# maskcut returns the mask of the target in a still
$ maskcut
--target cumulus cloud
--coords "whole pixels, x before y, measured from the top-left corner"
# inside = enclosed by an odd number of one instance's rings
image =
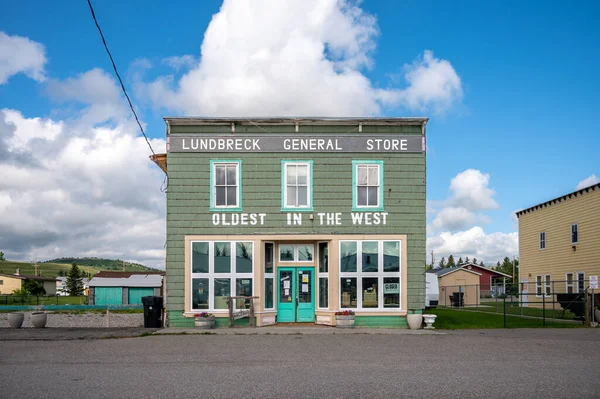
[[[474,213],[462,207],[446,207],[437,214],[431,225],[432,229],[435,231],[439,231],[444,229],[448,229],[453,231],[465,228],[476,223],[489,223],[490,221],[489,216]]]
[[[374,66],[372,55],[376,47],[375,40],[379,32],[375,17],[365,12],[354,3],[332,0],[275,2],[263,0],[244,2],[225,0],[219,12],[214,15],[204,35],[199,62],[190,56],[171,57],[169,62],[174,66],[195,65],[180,78],[170,75],[162,76],[144,84],[136,84],[138,95],[150,98],[154,105],[190,115],[224,116],[237,115],[257,116],[274,115],[364,116],[380,114],[383,107],[400,106],[419,111],[431,109],[437,112],[450,107],[462,98],[461,80],[449,61],[435,58],[430,50],[412,64],[405,66],[405,87],[375,87],[362,71]]]
[[[71,79],[51,82],[48,87],[55,97],[84,104],[83,108],[69,120],[58,120],[26,117],[18,110],[0,109],[0,164],[3,176],[0,182],[0,241],[7,258],[17,260],[46,259],[63,256],[97,256],[127,259],[158,267],[164,267],[165,197],[160,188],[164,175],[148,158],[148,148],[144,138],[137,136],[136,126],[129,118],[121,117],[108,124],[114,115],[126,115],[126,105],[120,97],[115,81],[102,70],[92,70]],[[165,141],[156,139],[150,142],[157,152],[165,151]],[[114,113],[102,112],[102,105],[110,106]]]
[[[592,174],[592,175],[583,180],[578,183],[575,189],[575,190],[579,190],[590,186],[596,184],[600,182],[600,179],[594,174]]]
[[[496,201],[492,198],[495,194],[495,191],[489,188],[490,175],[474,169],[469,169],[460,173],[451,180],[450,188],[453,193],[452,197],[450,201],[453,205],[461,206],[471,211],[496,209],[499,207]]]
[[[437,262],[443,256],[447,257],[449,254],[453,254],[455,258],[467,256],[471,258],[475,257],[480,261],[487,263],[495,263],[506,256],[510,256],[518,254],[518,232],[505,233],[495,232],[497,233],[486,234],[482,228],[477,225],[467,230],[454,233],[446,232],[427,238],[427,245],[428,251],[435,251]]]
[[[6,84],[9,78],[14,75],[19,73],[23,73],[30,78],[42,82],[45,78],[44,66],[47,60],[45,53],[45,49],[43,45],[28,38],[19,36],[10,36],[0,30],[0,85]]]
[[[190,55],[185,55],[181,56],[174,56],[168,57],[162,60],[163,63],[176,70],[184,68],[188,68],[194,66],[198,61],[194,56]]]

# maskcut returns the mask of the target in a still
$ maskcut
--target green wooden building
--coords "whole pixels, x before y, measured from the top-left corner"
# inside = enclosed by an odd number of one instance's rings
[[[231,296],[253,296],[257,326],[285,323],[309,323],[335,325],[334,312],[352,309],[356,314],[355,326],[406,328],[406,312],[423,310],[425,301],[426,215],[426,159],[425,144],[426,118],[185,118],[167,117],[167,153],[152,157],[168,175],[167,206],[166,319],[169,327],[194,326],[193,315],[205,310],[217,315],[217,326],[227,323],[227,298]]]

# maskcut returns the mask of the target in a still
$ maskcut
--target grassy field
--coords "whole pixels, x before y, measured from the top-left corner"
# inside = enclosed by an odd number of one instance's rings
[[[31,296],[0,295],[0,310],[2,306],[15,306],[52,305],[88,305],[88,297],[82,296]]]
[[[433,326],[437,329],[481,329],[504,328],[504,316],[501,314],[491,314],[473,311],[455,310],[438,308],[426,311],[427,314],[435,314],[438,316]],[[541,319],[532,319],[509,315],[507,313],[506,320],[506,328],[539,328],[544,327]],[[581,323],[556,322],[551,320],[546,320],[546,327],[559,328],[571,328],[582,327]]]
[[[99,271],[111,270],[116,271],[122,271],[122,263],[118,261],[106,259],[86,258],[80,259],[64,258],[70,260],[74,260],[77,264],[80,270],[91,276],[95,275]],[[58,277],[61,270],[65,275],[71,268],[72,263],[65,260],[56,260],[64,263],[44,262],[38,263],[38,274],[47,277]],[[31,275],[35,275],[35,269],[33,263],[10,261],[0,261],[0,274],[14,274],[18,268],[20,274]],[[132,264],[125,262],[125,271],[133,272],[148,271],[158,271],[136,264]],[[84,265],[89,262],[92,265]]]
[[[544,311],[542,308],[532,307],[521,307],[519,302],[506,302],[506,314],[539,317],[544,317]],[[577,316],[573,313],[569,311],[565,311],[563,315],[563,310],[559,303],[554,303],[554,311],[551,304],[547,305],[545,312],[545,317],[550,318],[568,320],[576,320]],[[504,301],[498,301],[498,303],[494,302],[487,302],[481,303],[479,307],[468,307],[462,308],[462,310],[473,311],[492,312],[502,314],[504,313]]]

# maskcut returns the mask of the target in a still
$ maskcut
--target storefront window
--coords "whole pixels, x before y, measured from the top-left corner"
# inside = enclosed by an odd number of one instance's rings
[[[340,290],[341,294],[341,308],[357,308],[357,278],[346,278],[342,277],[340,280],[341,284]]]
[[[194,242],[192,245],[192,273],[209,273],[209,247],[208,242]]]
[[[193,278],[192,281],[192,307],[196,309],[209,309],[209,278]]]
[[[214,273],[231,273],[231,242],[214,242]]]
[[[279,260],[282,261],[294,261],[294,246],[292,245],[279,245]]]
[[[237,242],[236,245],[236,273],[252,273],[252,260],[253,246],[252,242]]]
[[[400,308],[400,241],[340,241],[340,303],[341,308],[373,309]],[[383,264],[383,268],[378,266]]]
[[[215,288],[214,305],[214,309],[228,309],[227,299],[230,295],[230,291],[231,279],[227,278],[217,278],[214,280]]]
[[[341,243],[340,260],[341,272],[356,272],[357,268],[357,242],[353,241],[342,241]]]
[[[274,278],[266,278],[265,281],[265,309],[273,309],[274,306],[273,295],[274,297],[273,279]]]
[[[314,257],[314,246],[311,244],[303,244],[297,246],[298,250],[298,261],[312,261]]]
[[[319,307],[322,308],[328,308],[328,278],[319,278]]]

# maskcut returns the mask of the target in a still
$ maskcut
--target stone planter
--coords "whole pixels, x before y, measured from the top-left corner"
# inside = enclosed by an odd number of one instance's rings
[[[46,325],[47,320],[47,316],[45,312],[33,312],[31,315],[31,321],[34,327],[37,328],[44,328]]]
[[[213,316],[209,317],[199,317],[194,319],[195,327],[199,329],[210,329],[214,328],[215,322],[215,318],[216,317]]]
[[[411,330],[415,330],[420,329],[423,321],[423,315],[421,314],[411,313],[413,314],[407,314],[407,320],[409,327]]]
[[[433,323],[434,323],[437,316],[438,315],[430,314],[424,314],[423,317],[424,321],[426,325],[424,328],[427,329],[435,329],[435,327],[433,327]]]
[[[341,315],[337,315],[335,316],[336,322],[336,327],[339,328],[353,328],[354,326],[355,319],[355,315],[346,315],[348,316]]]
[[[14,313],[9,313],[8,316],[8,322],[10,327],[13,328],[21,328],[22,325],[24,320],[24,313],[16,312]]]

